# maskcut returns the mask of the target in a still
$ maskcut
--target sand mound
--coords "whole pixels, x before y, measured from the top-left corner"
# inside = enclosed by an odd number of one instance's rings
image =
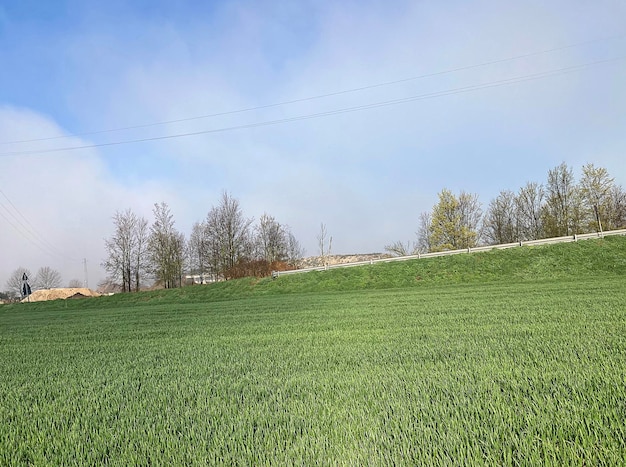
[[[325,261],[328,265],[343,264],[375,260],[386,258],[390,258],[392,255],[385,253],[372,253],[368,254],[342,255],[328,255],[325,259],[319,256],[308,257],[303,259],[300,266],[303,268],[324,266]]]
[[[100,296],[100,294],[87,288],[59,288],[57,289],[52,289],[38,290],[32,293],[29,297],[22,300],[23,303],[29,301],[31,302],[52,300],[74,298],[82,298]]]

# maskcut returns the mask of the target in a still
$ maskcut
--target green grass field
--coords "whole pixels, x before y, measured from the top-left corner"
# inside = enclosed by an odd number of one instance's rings
[[[376,464],[439,465],[625,465],[626,453],[626,237],[605,240],[377,265],[261,280],[247,279],[214,285],[76,301],[6,305],[0,307],[0,465],[95,465],[292,464],[353,465]]]

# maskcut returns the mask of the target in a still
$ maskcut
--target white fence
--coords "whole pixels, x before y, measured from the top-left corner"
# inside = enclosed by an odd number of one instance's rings
[[[388,258],[348,263],[337,264],[315,267],[284,271],[274,271],[271,276],[275,278],[280,276],[315,271],[320,271],[332,269],[350,267],[392,262],[452,255],[458,254],[480,252],[495,250],[499,250],[524,246],[532,246],[553,244],[560,243],[575,242],[579,240],[602,238],[607,236],[626,235],[626,229],[622,229],[597,233],[584,234],[527,241],[523,241],[512,243],[477,247],[458,250],[454,250]]]

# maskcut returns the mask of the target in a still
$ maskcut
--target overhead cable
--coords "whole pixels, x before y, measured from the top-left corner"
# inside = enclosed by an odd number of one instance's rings
[[[590,40],[558,47],[522,54],[516,56],[484,62],[476,64],[448,69],[405,78],[347,89],[312,96],[252,107],[203,115],[122,127],[63,135],[10,141],[0,141],[0,145],[16,144],[36,142],[117,132],[151,127],[186,122],[254,111],[331,97],[399,84],[421,79],[438,76],[492,65],[568,49],[599,42],[607,41],[621,38],[626,35],[619,35],[610,37]]]
[[[109,142],[36,150],[15,151],[0,153],[0,157],[4,157],[34,155],[121,145],[136,143],[164,140],[225,132],[262,127],[336,115],[411,102],[470,92],[504,86],[551,77],[570,73],[595,66],[624,59],[626,55],[553,70],[510,78],[481,84],[462,87],[407,97],[321,112],[279,119],[191,132]]]
[[[0,200],[0,208],[3,208],[8,215],[13,219],[9,219],[0,209],[0,214],[7,222],[12,227],[24,238],[41,250],[47,254],[64,260],[79,261],[79,259],[67,256],[42,236],[12,202],[1,189],[0,193],[6,200],[13,209],[14,213],[5,205]],[[16,212],[20,218],[15,215]]]

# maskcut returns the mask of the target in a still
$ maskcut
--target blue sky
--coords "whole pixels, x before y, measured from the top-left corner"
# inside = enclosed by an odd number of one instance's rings
[[[327,225],[336,254],[380,252],[386,243],[413,238],[420,212],[430,210],[441,188],[478,193],[484,208],[503,189],[516,190],[528,181],[545,182],[547,171],[564,161],[577,172],[588,161],[607,168],[619,184],[625,184],[626,64],[626,52],[626,4],[621,1],[432,2],[384,1],[315,2],[11,1],[0,3],[0,191],[0,210],[15,226],[0,217],[0,290],[11,271],[22,265],[34,270],[47,265],[62,271],[64,280],[83,277],[82,258],[87,258],[91,286],[102,278],[103,240],[112,233],[111,215],[128,207],[150,219],[153,203],[164,201],[171,206],[178,228],[188,234],[193,222],[202,220],[224,189],[237,198],[247,216],[258,218],[265,211],[290,226],[310,255],[316,254],[316,237],[321,221]],[[223,129],[482,85],[606,60],[617,59],[550,77],[319,118],[149,142],[23,155],[18,153]],[[295,100],[301,102],[207,118],[107,133],[92,132],[240,110]],[[463,70],[316,99],[302,99],[459,68]],[[6,142],[59,136],[64,138],[15,144]]]

